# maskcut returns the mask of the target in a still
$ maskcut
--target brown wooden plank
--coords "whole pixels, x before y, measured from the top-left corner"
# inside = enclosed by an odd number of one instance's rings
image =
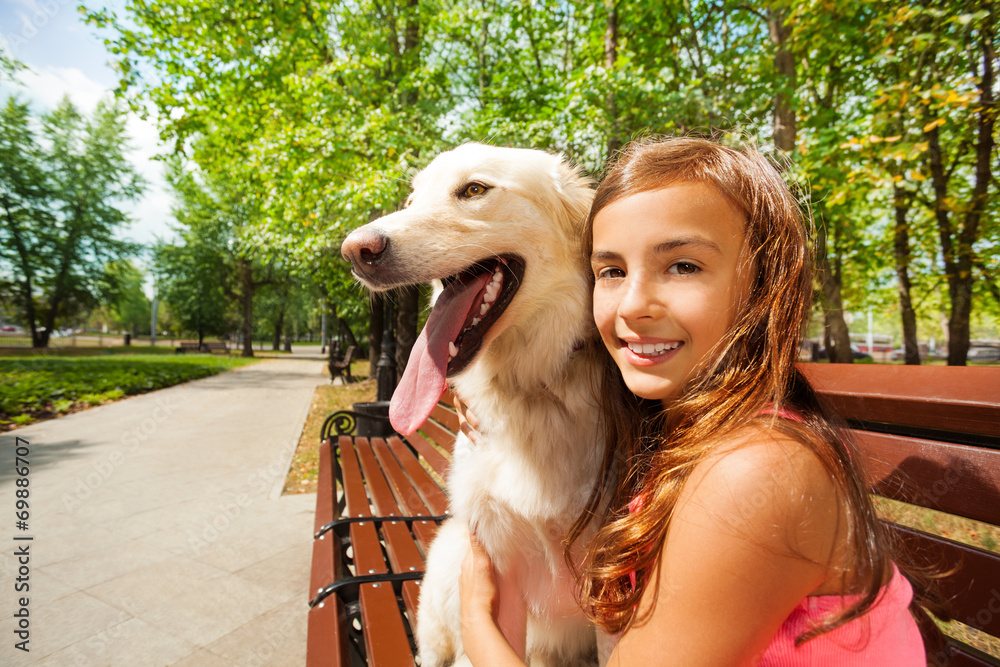
[[[444,449],[450,454],[454,453],[455,433],[447,430],[440,425],[431,420],[426,420],[419,428],[424,434]]]
[[[403,620],[391,584],[365,584],[360,587],[361,620],[370,666],[383,665],[387,667],[399,665],[413,665],[412,656]],[[341,467],[343,472],[348,516],[355,517],[372,516],[361,474],[357,453],[367,450],[370,446],[368,438],[341,439]],[[353,550],[356,575],[382,574],[388,571],[374,522],[359,522],[351,524],[349,528]]]
[[[412,482],[413,486],[419,491],[424,503],[432,515],[442,515],[448,512],[448,502],[445,494],[439,485],[435,482],[401,441],[396,438],[389,438],[388,445],[402,466]]]
[[[1000,667],[1000,659],[986,654],[967,645],[953,640],[951,642],[951,660],[947,663],[947,667]]]
[[[314,533],[334,519],[334,501],[336,497],[336,482],[334,478],[331,461],[331,440],[327,439],[319,445],[318,480],[316,510],[314,525]]]
[[[330,596],[308,612],[307,648],[307,667],[350,667],[351,663],[349,654],[347,622],[347,617],[342,602],[334,596]]]
[[[442,479],[446,479],[448,471],[450,467],[450,460],[443,455],[439,451],[417,432],[406,436],[406,441],[410,444],[417,453],[425,459],[435,473],[439,475]]]
[[[393,571],[398,572],[422,572],[424,568],[424,559],[414,540],[406,523],[399,521],[384,521],[381,526]],[[359,448],[359,453],[367,482],[376,506],[378,515],[384,517],[409,515],[409,511],[400,509],[386,480],[371,447]],[[380,439],[372,439],[371,443],[375,448],[380,444],[385,447],[384,441]]]
[[[392,585],[386,582],[361,585],[360,589],[361,621],[364,632],[369,667],[414,667],[414,661],[404,622],[400,612]]]
[[[863,454],[874,492],[887,497],[1000,526],[1000,451],[977,447],[862,431],[853,431],[859,450]]]
[[[400,503],[401,513],[407,516],[435,516],[433,512],[429,510],[420,494],[399,464],[399,462],[385,441],[381,439],[374,439],[374,449],[385,472]],[[437,526],[433,521],[413,522],[410,526],[424,554],[426,554],[436,532]],[[405,453],[415,461],[406,446],[401,446],[400,451]]]
[[[814,388],[846,419],[855,419],[990,436],[1000,436],[1000,367],[966,367],[804,363],[798,365]]]
[[[314,540],[310,576],[310,599],[324,587],[342,576],[342,559],[340,551],[340,544],[333,534],[329,532]],[[332,489],[335,483],[330,465],[330,441],[328,440],[321,444],[319,452],[319,485],[317,494],[316,523],[315,532],[330,522],[333,516]]]
[[[319,538],[314,540],[313,544],[312,559],[310,571],[310,583],[309,600],[313,598],[329,584],[342,578],[345,574],[342,565],[343,561],[340,549],[340,542],[330,531]]]
[[[341,464],[342,483],[344,487],[345,503],[345,516],[350,517],[372,516],[366,494],[364,483],[355,453],[355,440],[349,436],[340,436],[339,441]],[[368,443],[366,438],[358,438],[357,443]]]
[[[440,423],[446,428],[456,434],[459,430],[459,420],[457,414],[452,407],[438,403],[431,412],[431,417]]]
[[[950,575],[939,580],[938,585],[943,598],[950,601],[950,610],[956,620],[995,636],[1000,635],[1000,555],[906,527],[893,524],[888,524],[900,541],[905,551],[920,566],[931,566],[943,572],[955,569]]]

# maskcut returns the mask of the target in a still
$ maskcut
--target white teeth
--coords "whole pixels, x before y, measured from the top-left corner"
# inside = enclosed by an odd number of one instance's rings
[[[458,353],[458,349],[455,344],[454,342],[449,342],[449,350],[450,358],[454,358]]]
[[[487,303],[483,303],[481,306],[480,311],[480,315],[485,315],[488,311],[490,307],[491,306]]]
[[[648,344],[644,344],[628,342],[627,345],[632,352],[646,356],[657,356],[669,351],[677,348],[680,344],[679,342],[668,344],[664,343]]]
[[[491,303],[495,301],[500,289],[500,287],[498,283],[493,282],[486,288],[484,296],[484,302]]]
[[[478,325],[481,321],[481,319],[479,318],[473,318],[471,323],[473,327],[474,326]]]

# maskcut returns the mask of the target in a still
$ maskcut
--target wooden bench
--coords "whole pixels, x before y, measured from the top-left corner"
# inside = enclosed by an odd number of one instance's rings
[[[175,353],[180,354],[191,352],[200,352],[200,345],[196,342],[181,342],[179,346],[175,349]]]
[[[212,341],[202,343],[202,350],[211,353],[224,353],[228,355],[230,353],[230,349],[228,343],[221,341]]]
[[[346,383],[351,383],[355,382],[355,378],[351,375],[351,365],[355,353],[358,348],[354,345],[349,345],[342,359],[336,359],[331,355],[328,366],[331,378],[331,382],[338,377],[343,377]]]
[[[397,666],[414,664],[412,631],[425,555],[439,518],[447,512],[443,486],[458,423],[448,395],[416,435],[401,438],[325,437],[321,449],[314,549],[311,578],[307,664]],[[802,369],[819,392],[848,422],[872,476],[872,491],[884,497],[1000,526],[1000,368],[970,368],[803,364]],[[1000,555],[894,524],[888,524],[917,559],[956,570],[942,581],[941,592],[951,600],[952,615],[1000,646]],[[954,667],[985,665],[1000,667],[1000,660],[952,638],[928,646],[929,665]],[[351,432],[352,416],[334,414],[329,421],[341,420],[341,432]]]
[[[370,438],[335,434],[353,432],[356,415],[346,411],[330,415],[321,435],[318,494],[311,578],[307,660],[308,665],[345,665],[360,664],[401,666],[413,664],[413,627],[426,554],[439,523],[447,512],[447,499],[442,488],[459,423],[449,392],[416,434],[404,437]]]

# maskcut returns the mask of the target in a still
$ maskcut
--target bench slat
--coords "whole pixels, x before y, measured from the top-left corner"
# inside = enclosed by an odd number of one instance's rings
[[[450,466],[450,460],[443,455],[439,451],[417,432],[405,437],[407,441],[417,453],[425,459],[435,473],[445,480]]]
[[[428,511],[415,493],[400,506],[396,501],[392,490],[386,482],[386,478],[398,481],[398,475],[402,474],[392,456],[387,450],[383,439],[373,438],[368,449],[359,449],[366,477],[370,481],[369,486],[381,516],[410,516],[429,515]],[[381,524],[392,568],[395,572],[422,572],[424,568],[424,557],[438,526],[432,522],[413,522],[409,530],[403,522],[386,521]],[[418,581],[407,581],[402,584],[403,600],[410,617],[415,620],[420,591]],[[413,490],[404,484],[403,489]]]
[[[950,608],[956,620],[993,635],[1000,635],[1000,613],[995,613],[992,609],[1000,609],[1000,556],[987,551],[955,542],[951,540],[910,528],[894,524],[887,524],[900,540],[906,552],[919,565],[929,565],[946,570],[956,568],[954,574],[939,580],[939,589],[944,599],[950,600]]]
[[[369,665],[390,667],[413,664],[412,652],[403,619],[391,584],[385,583],[364,584],[360,587],[361,617]],[[359,437],[354,439],[341,437],[341,465],[344,475],[347,510],[349,516],[372,516],[366,495],[356,452],[370,451],[370,444],[367,438]],[[360,522],[350,524],[351,543],[353,547],[355,574],[359,575],[387,573],[387,569],[378,535],[374,522]]]
[[[947,663],[947,667],[1000,667],[1000,659],[995,658],[973,648],[963,643],[952,640],[948,642],[951,646],[951,660]]]
[[[423,557],[405,523],[386,521],[381,524],[382,532],[385,537],[387,550],[394,572],[423,571],[424,567]],[[406,511],[400,509],[374,455],[371,447],[359,450],[365,474],[378,514],[383,517],[413,515]],[[376,446],[379,441],[372,439]]]
[[[347,627],[347,618],[343,603],[334,595],[308,611],[307,647],[307,667],[349,667],[351,663],[346,637],[348,632]]]
[[[1000,367],[961,367],[807,363],[798,365],[811,384],[844,419],[870,421],[997,437],[1000,420]]]
[[[412,481],[414,486],[419,492],[429,510],[435,515],[442,515],[447,513],[448,509],[447,497],[442,490],[419,463],[408,451],[402,441],[397,438],[390,438],[388,443],[393,452],[401,463]]]
[[[401,667],[414,666],[414,660],[403,622],[392,586],[386,582],[365,584],[361,586],[360,595],[362,618],[369,667]]]
[[[398,499],[406,516],[435,516],[435,513],[429,510],[424,501],[409,479],[384,440],[378,439],[375,444],[375,451]],[[412,522],[412,530],[424,554],[426,554],[436,533],[437,525],[430,521]],[[424,570],[422,562],[418,570]]]
[[[343,576],[342,558],[340,541],[330,532],[313,541],[312,565],[310,577],[310,589],[313,595],[317,594],[323,587]],[[329,440],[321,444],[319,451],[319,485],[317,493],[317,518],[314,533],[331,521],[333,516],[333,490],[334,485]]]
[[[905,502],[996,525],[1000,524],[1000,451],[965,445],[954,444],[862,431],[853,431],[856,441],[866,460],[867,471],[871,477],[873,491],[877,494]]]
[[[450,454],[454,451],[455,435],[444,428],[439,424],[429,419],[422,424],[419,428],[425,435],[431,439]]]
[[[438,403],[431,412],[431,417],[442,424],[446,428],[455,433],[459,432],[459,420],[456,412],[440,403]]]

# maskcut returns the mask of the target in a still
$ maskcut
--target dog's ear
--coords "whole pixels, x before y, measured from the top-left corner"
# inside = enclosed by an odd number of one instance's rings
[[[565,208],[564,212],[569,223],[574,226],[581,225],[588,214],[594,191],[594,181],[583,173],[579,167],[571,164],[564,158],[560,158],[554,167],[553,182],[563,204]]]

